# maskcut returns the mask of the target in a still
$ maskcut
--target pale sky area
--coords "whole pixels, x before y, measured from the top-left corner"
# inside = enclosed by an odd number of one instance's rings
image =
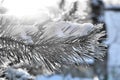
[[[36,15],[36,13],[46,12],[47,14],[48,8],[48,7],[52,7],[56,8],[59,6],[57,6],[60,1],[61,0],[4,0],[5,1],[1,4],[6,8],[7,8],[8,12],[6,13],[17,16],[18,17],[24,16],[27,15],[27,16],[32,15]],[[70,5],[70,3],[75,1],[77,0],[65,0],[67,1],[67,5]],[[0,0],[1,2],[2,0]]]
[[[56,4],[58,0],[51,0],[53,1],[49,0],[4,0],[3,5],[4,7],[8,9],[8,13],[11,14],[18,16],[29,15],[33,15],[37,13],[39,9],[39,12],[41,10],[45,10],[45,7],[56,5]]]

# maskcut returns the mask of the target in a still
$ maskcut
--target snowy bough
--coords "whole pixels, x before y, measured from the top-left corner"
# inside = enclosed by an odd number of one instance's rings
[[[30,25],[21,23],[19,20],[17,23],[16,19],[12,21],[10,17],[10,19],[5,17],[4,16],[0,17],[1,22],[0,25],[0,68],[7,66],[18,67],[30,69],[28,70],[31,71],[31,66],[35,68],[39,68],[42,66],[48,70],[48,72],[53,72],[58,71],[56,72],[61,72],[61,67],[77,66],[81,64],[81,62],[83,62],[87,64],[85,60],[86,58],[97,59],[102,60],[102,58],[105,54],[106,50],[105,48],[106,46],[98,41],[105,35],[105,31],[101,31],[103,25],[101,24],[94,25],[90,23],[83,23],[83,24],[76,22],[72,20],[67,20],[66,14],[70,17],[72,15],[73,17],[71,10],[69,15],[69,11],[63,15],[58,19],[54,19],[50,18],[42,22],[36,22],[36,24]],[[8,72],[11,70],[16,73],[17,70],[7,68]],[[37,72],[35,72],[36,76]]]
[[[99,38],[100,38],[105,35],[104,30],[103,32],[99,32],[102,27],[102,25],[101,24],[97,25],[94,26],[93,24],[89,23],[80,24],[78,23],[74,23],[63,21],[57,21],[55,22],[50,22],[46,24],[43,26],[37,26],[35,25],[31,27],[30,28],[29,26],[30,30],[25,28],[25,26],[21,25],[12,25],[6,26],[8,27],[4,30],[1,29],[1,34],[0,39],[1,43],[0,54],[0,61],[1,65],[8,61],[12,62],[13,64],[23,62],[31,64],[34,64],[35,66],[40,65],[45,65],[45,67],[52,71],[57,70],[57,68],[61,66],[62,65],[68,65],[77,64],[79,65],[82,60],[83,62],[85,57],[89,58],[102,59],[103,56],[105,51],[104,46],[104,44],[98,42]],[[36,29],[35,31],[31,31],[35,29],[33,28],[37,28]]]

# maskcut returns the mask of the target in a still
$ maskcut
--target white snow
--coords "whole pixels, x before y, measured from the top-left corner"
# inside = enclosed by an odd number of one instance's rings
[[[68,22],[62,21],[58,21],[60,22],[51,22],[47,24],[44,26],[45,30],[44,32],[45,32],[41,37],[41,38],[46,37],[48,39],[52,37],[56,37],[55,36],[59,37],[63,37],[78,36],[82,36],[86,35],[93,29],[94,25],[92,23],[88,23],[80,24]]]
[[[32,76],[29,76],[31,75],[24,70],[20,69],[8,68],[5,72],[5,77],[9,80],[25,80],[32,79]]]

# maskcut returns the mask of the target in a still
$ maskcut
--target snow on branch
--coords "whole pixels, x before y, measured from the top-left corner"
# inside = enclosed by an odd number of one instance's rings
[[[81,18],[79,14],[77,12],[82,8],[78,7],[79,2],[75,1],[70,9],[66,10],[60,10],[55,8],[55,13],[53,9],[53,14],[52,13],[50,9],[50,14],[54,15],[55,17],[51,17],[45,14],[41,15],[37,15],[40,16],[38,20],[37,16],[37,21],[32,19],[25,20],[23,19],[20,20],[12,16],[8,15],[0,15],[0,65],[12,64],[13,65],[19,63],[26,63],[30,65],[39,66],[43,65],[49,70],[54,72],[55,70],[59,71],[60,67],[64,65],[66,66],[70,65],[81,64],[81,62],[85,62],[86,64],[85,58],[96,59],[102,60],[103,55],[106,51],[105,47],[106,47],[104,44],[99,42],[100,38],[105,35],[105,32],[100,29],[104,26],[101,24],[94,25],[91,23],[78,23]],[[65,4],[64,0],[61,2],[59,7],[64,8]],[[56,16],[59,12],[60,16]]]
[[[0,63],[2,64],[6,62],[6,60],[7,60],[14,63],[12,64],[20,63],[21,61],[29,64],[40,65],[45,65],[49,70],[53,71],[57,69],[62,65],[71,65],[76,63],[79,65],[81,61],[82,61],[86,62],[84,60],[87,56],[87,58],[98,59],[102,59],[106,50],[105,49],[105,45],[101,43],[98,42],[99,38],[100,38],[105,35],[105,34],[104,30],[102,33],[100,30],[102,28],[102,24],[94,25],[90,23],[78,24],[80,23],[73,23],[65,21],[52,21],[47,23],[43,26],[33,25],[26,28],[24,27],[29,25],[12,25],[6,26],[8,27],[4,29],[4,32],[1,31],[0,42]],[[14,27],[14,26],[18,26],[19,27]]]

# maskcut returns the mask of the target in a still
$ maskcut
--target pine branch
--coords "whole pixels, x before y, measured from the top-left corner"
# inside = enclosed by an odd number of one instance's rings
[[[1,35],[0,40],[1,43],[0,44],[1,45],[0,52],[0,62],[2,63],[6,62],[6,59],[13,63],[13,64],[20,63],[21,61],[29,64],[40,65],[45,65],[49,70],[53,71],[57,69],[62,65],[71,65],[76,63],[79,65],[81,61],[84,61],[84,58],[90,58],[95,59],[93,58],[100,59],[101,59],[105,52],[105,46],[102,44],[98,42],[99,38],[105,35],[105,34],[106,33],[98,31],[100,30],[102,25],[96,25],[96,26],[89,30],[85,29],[85,30],[89,32],[83,34],[80,31],[79,34],[81,33],[82,35],[77,35],[76,31],[78,30],[76,29],[68,26],[67,28],[66,26],[62,28],[62,31],[68,36],[65,36],[59,37],[58,34],[54,33],[48,34],[52,31],[49,32],[49,29],[42,27],[39,31],[32,35],[30,36],[33,38],[33,42],[35,43],[26,43],[23,41],[21,41],[22,39],[23,38],[19,39],[18,38],[14,36],[8,37],[7,34],[9,34],[9,29],[11,33],[11,29],[12,30],[10,26],[7,29],[8,33],[5,32]],[[80,29],[83,29],[84,31],[84,27]],[[66,23],[67,22],[63,23],[66,24]],[[57,29],[59,27],[58,25]],[[56,21],[55,23],[57,23]],[[78,27],[80,27],[79,25]],[[55,25],[56,27],[56,24]],[[70,35],[67,35],[68,34]]]

